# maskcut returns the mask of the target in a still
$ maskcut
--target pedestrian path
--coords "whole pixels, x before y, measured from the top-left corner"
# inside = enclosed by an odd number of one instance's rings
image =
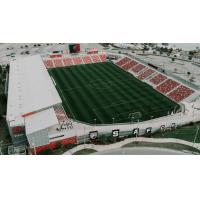
[[[138,137],[136,138],[130,138],[126,139],[123,141],[108,145],[103,145],[85,144],[79,145],[65,152],[64,155],[71,155],[78,151],[85,149],[92,149],[97,151],[98,152],[104,151],[121,148],[123,146],[132,142],[144,142],[161,143],[176,143],[186,145],[197,149],[200,150],[200,143],[194,143],[178,139],[170,138],[152,138]]]

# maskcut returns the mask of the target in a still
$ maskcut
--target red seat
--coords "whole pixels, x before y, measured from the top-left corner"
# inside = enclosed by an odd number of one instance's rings
[[[167,80],[163,83],[162,83],[158,86],[156,88],[158,91],[164,94],[166,94],[172,90],[179,85],[181,84],[171,79],[169,79]]]
[[[82,59],[84,63],[85,64],[92,63],[92,60],[90,56],[86,56],[82,57]]]
[[[136,65],[132,68],[132,70],[135,74],[136,73],[137,73],[146,68],[144,65],[140,64]]]
[[[53,62],[54,62],[54,66],[57,67],[63,67],[64,66],[62,60],[60,59],[54,59]]]
[[[99,56],[100,55],[91,55],[92,61],[95,63],[101,62],[101,60]]]
[[[151,79],[150,78],[150,82],[154,84],[154,85],[158,85],[159,84],[165,80],[167,79],[167,77],[161,74],[159,74],[157,75]]]
[[[105,54],[100,54],[99,56],[102,62],[105,62],[106,61],[107,55]]]
[[[72,58],[75,65],[79,65],[84,63],[83,62],[81,58],[79,57],[74,57]]]
[[[53,61],[51,60],[43,60],[44,64],[45,64],[46,68],[53,68],[54,66]]]
[[[191,89],[183,85],[182,85],[180,86],[176,89],[167,95],[168,97],[177,102],[179,102],[188,97],[195,92]]]
[[[121,67],[122,66],[128,62],[132,60],[131,59],[127,57],[125,57],[123,58],[117,62],[115,64]]]
[[[73,62],[71,58],[66,58],[64,59],[63,60],[64,66],[69,66],[73,65]]]
[[[138,76],[137,77],[138,79],[143,80],[153,74],[155,71],[151,69],[147,69],[147,70]]]

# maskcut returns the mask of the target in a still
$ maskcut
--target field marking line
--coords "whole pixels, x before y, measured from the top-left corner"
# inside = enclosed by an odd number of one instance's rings
[[[135,100],[137,101],[133,100],[135,101],[131,100],[133,101],[128,101],[119,103],[115,104],[117,103],[111,103],[110,105],[102,106],[95,108],[94,109],[96,110],[104,108],[115,107],[120,105],[127,104],[133,102],[134,103],[138,103],[136,102],[140,100]]]

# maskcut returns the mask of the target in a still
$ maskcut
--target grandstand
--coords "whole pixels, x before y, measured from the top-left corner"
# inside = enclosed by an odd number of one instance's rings
[[[92,55],[91,57],[93,62],[96,63],[101,62],[101,60],[99,56],[97,55]]]
[[[154,73],[155,71],[151,69],[148,69],[142,73],[138,76],[137,77],[138,79],[143,80],[145,79]]]
[[[131,71],[137,74],[138,73],[147,68],[143,65],[141,64],[136,65],[135,67],[133,67]]]
[[[55,59],[53,60],[54,64],[55,67],[60,67],[64,66],[62,60],[60,59]]]
[[[177,102],[179,102],[186,98],[195,92],[194,91],[194,90],[191,89],[185,86],[182,85],[180,86],[176,89],[172,91],[172,92],[167,95],[169,98]]]
[[[73,65],[73,62],[71,58],[64,58],[63,60],[64,66],[69,66]]]
[[[72,59],[75,65],[78,65],[83,63],[82,59],[80,58],[82,57],[73,57]]]
[[[158,86],[156,88],[158,91],[164,94],[166,94],[174,89],[181,84],[171,79],[167,79],[166,81],[162,83]]]
[[[135,60],[131,59],[127,57],[123,57],[114,64],[118,65],[118,66],[126,71],[128,71],[138,78],[139,80],[143,81],[148,80],[147,83],[153,86],[156,90],[165,95],[172,100],[176,102],[180,102],[192,95],[195,91],[184,85],[175,80],[173,80],[165,75],[161,74],[160,72],[156,72],[155,69],[152,69],[148,66],[146,66]]]
[[[90,56],[83,56],[82,59],[84,63],[85,64],[92,63],[92,61]]]
[[[151,79],[150,78],[150,82],[154,84],[155,85],[159,85],[159,84],[167,79],[167,77],[161,74],[159,74],[157,75]]]

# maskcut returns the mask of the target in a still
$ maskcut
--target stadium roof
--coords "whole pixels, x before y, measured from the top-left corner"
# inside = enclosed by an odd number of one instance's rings
[[[26,129],[26,135],[36,132],[40,130],[42,130],[55,125],[59,124],[58,120],[56,116],[55,112],[53,108],[52,108],[45,110],[34,114],[29,116],[25,117]]]
[[[62,102],[58,93],[47,71],[46,67],[45,67],[41,58],[38,54],[34,56],[31,56],[23,58],[22,57],[18,58],[10,63],[9,83],[8,92],[7,116],[8,121],[13,121],[18,119],[31,113],[50,107],[54,105]]]

